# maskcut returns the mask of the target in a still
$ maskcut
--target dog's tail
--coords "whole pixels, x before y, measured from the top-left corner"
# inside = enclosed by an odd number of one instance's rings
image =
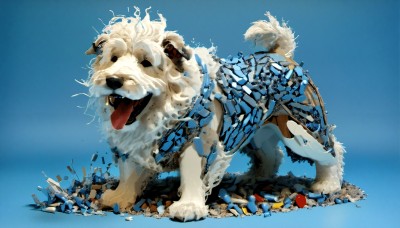
[[[268,52],[277,52],[285,55],[287,57],[292,59],[296,45],[294,34],[284,21],[280,24],[278,20],[268,12],[266,12],[266,16],[268,17],[269,21],[262,20],[253,22],[252,26],[248,29],[244,35],[246,40],[254,42],[256,46],[266,47]]]

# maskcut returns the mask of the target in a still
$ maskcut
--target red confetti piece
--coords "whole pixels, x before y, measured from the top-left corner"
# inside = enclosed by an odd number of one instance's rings
[[[257,194],[254,194],[256,201],[257,202],[264,202],[264,198]]]
[[[300,208],[303,208],[306,204],[306,197],[304,195],[300,194],[299,193],[296,197],[295,201],[297,206]]]

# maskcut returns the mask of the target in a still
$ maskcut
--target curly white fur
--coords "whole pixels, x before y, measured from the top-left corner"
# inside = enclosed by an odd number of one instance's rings
[[[269,21],[262,20],[254,22],[252,26],[248,29],[244,35],[245,39],[252,42],[257,46],[265,47],[268,51],[275,52],[279,52],[285,55],[286,57],[291,58],[294,56],[294,52],[296,45],[294,34],[291,29],[287,26],[285,22],[282,22],[282,25],[280,25],[279,21],[273,16],[268,11],[265,15],[268,17]]]

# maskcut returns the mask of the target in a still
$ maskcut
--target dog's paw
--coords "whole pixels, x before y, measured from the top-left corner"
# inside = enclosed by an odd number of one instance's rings
[[[328,194],[340,191],[341,189],[341,185],[339,181],[337,180],[325,180],[321,181],[316,181],[312,184],[311,189],[314,192],[323,193]]]
[[[168,206],[170,216],[171,218],[183,221],[199,220],[206,217],[208,214],[208,208],[204,205],[206,204],[194,201],[175,201],[169,208]]]
[[[127,193],[122,191],[117,190],[106,190],[102,196],[100,202],[103,207],[112,207],[116,204],[118,204],[120,209],[122,212],[129,211],[130,209],[133,205],[136,199],[135,194],[131,193]]]

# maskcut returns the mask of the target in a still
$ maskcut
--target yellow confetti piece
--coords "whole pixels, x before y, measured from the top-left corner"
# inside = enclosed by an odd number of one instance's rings
[[[250,215],[250,214],[247,209],[248,208],[243,207],[241,208],[244,214],[246,215]]]
[[[278,209],[282,207],[284,205],[283,202],[279,202],[277,203],[273,203],[272,205],[272,209]]]

